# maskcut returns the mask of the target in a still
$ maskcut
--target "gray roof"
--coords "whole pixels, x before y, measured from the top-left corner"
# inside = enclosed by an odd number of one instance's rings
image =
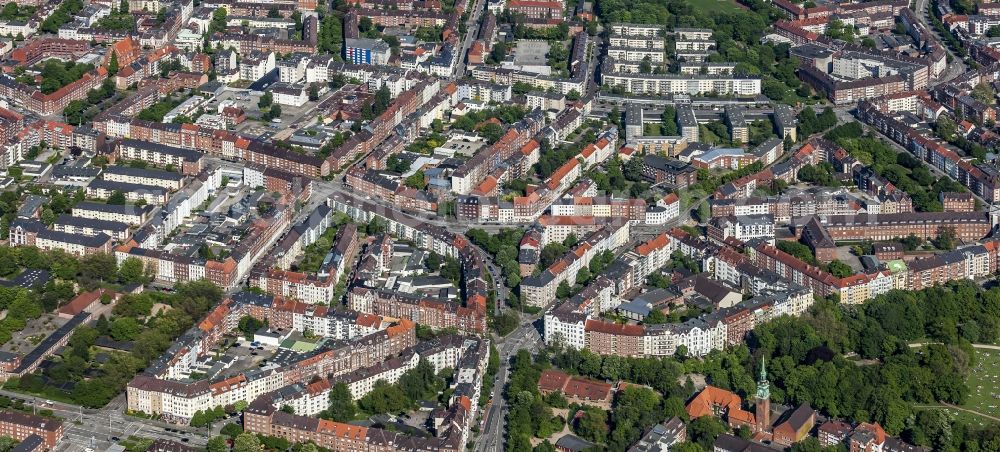
[[[117,190],[127,193],[131,192],[138,193],[152,193],[158,195],[166,195],[169,191],[165,188],[158,186],[121,182],[98,179],[91,182],[88,186],[88,188],[109,190],[113,191]]]
[[[590,442],[571,434],[567,434],[556,441],[555,445],[561,450],[567,450],[577,452],[581,452],[589,449],[595,446],[594,444]]]
[[[152,206],[115,205],[86,201],[78,203],[73,208],[84,210],[110,213],[128,215],[142,215],[153,209]]]
[[[642,300],[635,299],[627,302],[622,303],[616,308],[619,310],[637,314],[643,316],[648,315],[652,310],[650,303],[646,302]]]
[[[43,440],[38,434],[32,434],[25,438],[12,449],[12,452],[31,452],[37,450],[43,444]]]
[[[383,52],[389,50],[389,45],[385,42],[381,40],[362,38],[346,38],[345,43],[346,47],[368,49],[375,51],[381,51]]]
[[[95,177],[99,175],[102,169],[98,167],[84,167],[64,165],[59,165],[54,168],[52,176],[56,178],[71,177]]]
[[[125,166],[109,166],[104,171],[105,174],[112,174],[129,176],[176,181],[181,181],[185,177],[181,174],[176,172],[155,169],[137,168]]]
[[[22,217],[31,217],[35,211],[41,208],[44,204],[48,202],[48,197],[30,194],[27,196],[17,212],[17,216]]]
[[[98,230],[123,231],[128,231],[129,225],[123,222],[77,217],[67,214],[62,214],[56,219],[55,224],[62,224]]]
[[[200,152],[194,150],[165,145],[163,144],[131,139],[124,139],[120,141],[120,146],[133,147],[139,149],[145,149],[154,151],[165,154],[177,156],[192,162],[200,160],[205,155]]]
[[[74,234],[51,230],[43,230],[38,233],[38,238],[42,238],[59,242],[79,245],[94,248],[102,246],[109,242],[111,239],[108,235],[101,233],[94,236],[89,236]]]

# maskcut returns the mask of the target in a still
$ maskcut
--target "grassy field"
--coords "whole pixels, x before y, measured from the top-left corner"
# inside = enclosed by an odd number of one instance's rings
[[[1000,350],[977,349],[977,363],[970,374],[967,382],[970,389],[970,394],[968,399],[962,407],[967,410],[975,411],[975,413],[957,409],[944,405],[918,406],[917,410],[943,410],[949,413],[954,420],[967,424],[983,426],[997,421],[981,415],[1000,418]]]
[[[692,7],[703,12],[733,12],[739,10],[741,7],[733,0],[691,0]]]
[[[946,411],[952,419],[963,424],[978,426],[984,426],[992,422],[991,420],[975,414],[955,409],[942,405],[938,405],[934,406],[929,406],[917,407],[916,410],[938,410],[938,409]]]
[[[967,382],[970,389],[970,397],[963,407],[991,416],[1000,417],[1000,350],[977,349],[977,362],[970,375]]]

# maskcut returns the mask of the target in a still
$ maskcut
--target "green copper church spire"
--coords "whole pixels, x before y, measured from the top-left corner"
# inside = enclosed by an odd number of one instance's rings
[[[769,399],[770,394],[769,389],[769,383],[767,379],[766,366],[765,360],[762,355],[761,365],[761,369],[757,388],[756,397],[758,400]]]

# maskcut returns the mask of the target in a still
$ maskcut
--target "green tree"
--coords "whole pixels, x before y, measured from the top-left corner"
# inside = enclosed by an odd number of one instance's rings
[[[547,440],[545,440],[534,448],[532,452],[556,452],[555,446]]]
[[[704,450],[699,444],[690,442],[685,442],[671,446],[671,451],[682,452],[703,452]]]
[[[148,282],[148,280],[142,260],[134,257],[129,257],[123,260],[118,270],[118,280],[123,284],[142,284]]]
[[[652,73],[652,66],[651,61],[649,56],[645,56],[642,60],[639,65],[639,72],[645,74]]]
[[[493,321],[494,327],[500,336],[505,336],[517,328],[519,321],[519,315],[514,311],[509,309],[500,314],[495,316]]]
[[[218,8],[213,11],[212,19],[209,26],[209,34],[224,31],[227,25],[227,18],[228,14],[226,8],[222,7],[223,8]]]
[[[255,434],[249,433],[242,433],[235,438],[233,448],[233,452],[261,452],[262,448],[261,442]]]
[[[137,338],[142,330],[142,326],[135,319],[126,317],[119,317],[112,322],[110,332],[112,338],[118,341],[131,341]]]
[[[643,319],[643,323],[649,325],[669,323],[667,317],[658,309],[652,309],[648,315]]]
[[[702,202],[697,209],[697,214],[699,221],[703,222],[707,222],[711,217],[711,211],[709,206],[707,202]]]
[[[827,266],[827,271],[836,277],[841,278],[853,275],[854,273],[853,269],[848,265],[838,260],[832,260]]]
[[[487,143],[492,144],[496,143],[502,137],[504,133],[503,127],[500,125],[492,122],[482,125],[477,131],[479,135],[486,139]]]
[[[2,12],[0,16],[3,20],[13,20],[17,17],[18,13],[18,6],[16,2],[11,2],[4,5]]]
[[[118,73],[119,69],[118,53],[116,51],[112,51],[107,68],[109,75],[115,75]]]
[[[956,229],[952,226],[943,226],[938,228],[938,235],[933,241],[934,246],[939,249],[946,250],[954,249],[957,238]]]
[[[392,100],[390,91],[387,84],[383,84],[376,92],[372,106],[374,115],[377,116],[384,112],[388,107]]]
[[[567,281],[562,281],[557,288],[557,298],[562,299],[566,299],[570,297],[571,293],[571,289]]]
[[[81,281],[104,281],[110,278],[112,280],[117,279],[117,262],[114,256],[104,253],[97,253],[83,257],[80,262],[80,277]]]
[[[426,189],[427,183],[424,172],[421,170],[414,173],[407,177],[404,181],[404,185],[408,187],[420,190]]]
[[[587,406],[583,408],[583,415],[576,420],[573,431],[582,438],[595,443],[605,443],[608,433],[608,413],[600,408]]]
[[[688,424],[688,438],[693,442],[697,443],[703,450],[713,450],[714,443],[718,436],[724,433],[728,430],[724,424],[718,419],[713,416],[701,416]]]
[[[55,222],[56,218],[55,214],[51,208],[46,208],[40,213],[40,218],[43,223],[47,225],[51,225]]]
[[[339,382],[332,387],[329,395],[330,404],[325,417],[334,421],[341,422],[348,422],[354,420],[356,415],[356,407],[349,389],[345,383]]]
[[[442,259],[441,255],[435,252],[430,252],[424,262],[425,267],[430,271],[437,271],[441,267],[442,263]]]
[[[994,98],[995,98],[993,90],[988,84],[984,83],[980,83],[974,87],[970,94],[973,98],[981,102],[988,104],[994,103]]]
[[[208,452],[228,452],[229,450],[226,437],[219,435],[211,438],[208,442],[206,447]]]
[[[123,205],[127,203],[127,199],[125,194],[119,190],[114,190],[111,194],[107,200],[107,203],[113,205]]]
[[[504,61],[506,57],[507,49],[506,44],[502,42],[496,42],[493,46],[489,54],[487,61],[490,64],[499,64]]]
[[[239,424],[231,423],[227,423],[221,428],[220,433],[227,436],[231,438],[235,438],[236,437],[243,432],[243,428]]]
[[[261,321],[250,315],[245,315],[239,320],[238,327],[239,331],[243,332],[247,340],[252,340],[254,333],[266,325],[266,322]]]
[[[266,108],[271,106],[273,102],[273,95],[269,90],[261,96],[258,101],[258,107],[262,109]]]
[[[273,104],[270,108],[267,114],[267,119],[273,119],[280,118],[282,114],[282,107],[278,104]]]
[[[952,120],[948,115],[941,115],[934,124],[934,129],[938,137],[948,142],[954,141],[957,135],[957,126],[954,120]]]

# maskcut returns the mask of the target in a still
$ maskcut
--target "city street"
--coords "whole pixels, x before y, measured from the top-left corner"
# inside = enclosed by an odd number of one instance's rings
[[[465,76],[467,64],[467,57],[468,51],[472,44],[478,34],[479,28],[479,20],[485,7],[482,0],[475,0],[471,9],[468,21],[466,23],[467,31],[463,39],[461,48],[459,50],[459,60],[454,74],[455,78],[461,78]],[[491,49],[484,49],[485,52],[489,52]]]
[[[951,59],[945,71],[935,80],[930,83],[931,87],[952,79],[962,74],[968,69],[964,61],[956,56],[943,42],[937,30],[931,25],[927,15],[930,14],[928,0],[916,0],[914,4],[914,10],[917,14],[916,15],[923,24],[933,33],[937,36],[938,40],[945,49]]]
[[[541,320],[541,315],[537,315],[523,318],[521,326],[504,338],[497,341],[498,351],[500,355],[500,366],[493,389],[492,398],[493,402],[484,416],[484,424],[476,444],[475,452],[499,452],[503,450],[505,431],[505,403],[503,399],[503,393],[508,377],[510,360],[521,349],[526,349],[532,352],[537,351],[542,345],[542,339],[539,330],[538,324]]]
[[[159,439],[167,439],[195,446],[203,446],[207,443],[206,430],[174,425],[159,421],[123,415],[125,395],[119,395],[107,406],[101,409],[91,409],[61,402],[46,403],[45,399],[11,391],[0,390],[0,395],[13,399],[23,400],[26,406],[32,406],[37,410],[47,409],[64,420],[65,435],[55,450],[61,452],[74,452],[92,448],[96,450],[104,450],[114,442],[112,438],[124,439],[130,436]]]

